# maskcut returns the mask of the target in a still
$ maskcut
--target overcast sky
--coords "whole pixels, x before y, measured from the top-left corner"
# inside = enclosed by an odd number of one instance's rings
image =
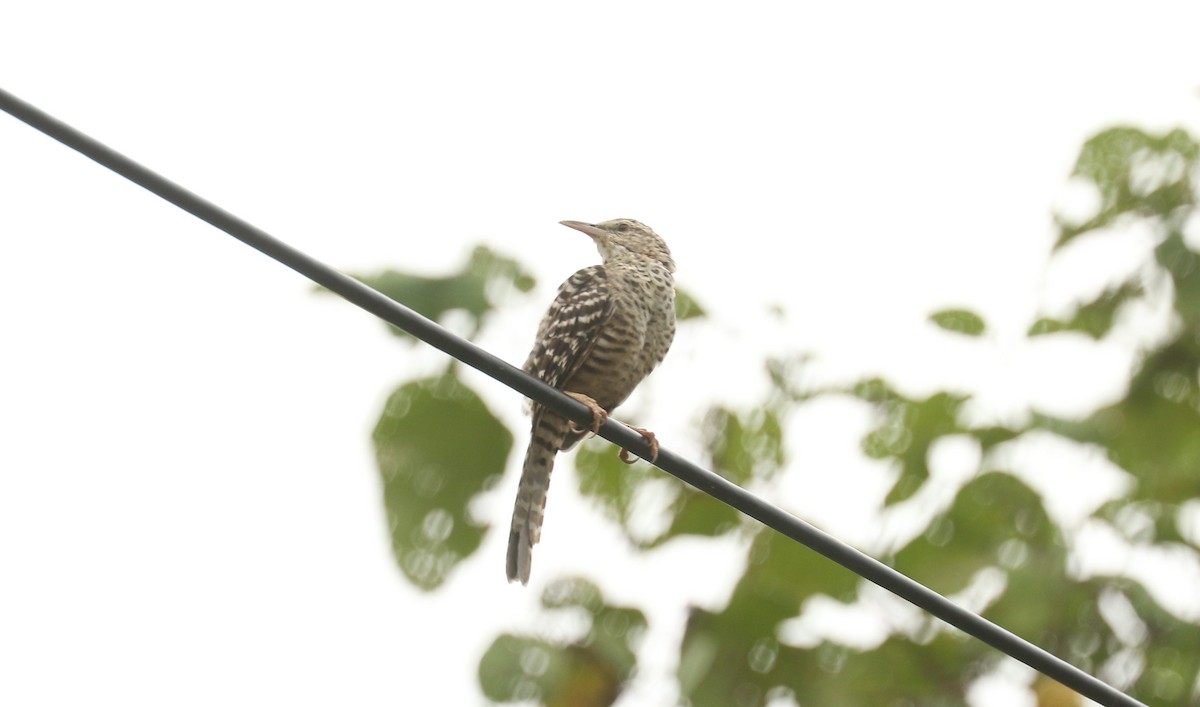
[[[632,217],[652,225],[672,246],[681,281],[714,315],[711,330],[682,331],[670,358],[628,410],[676,450],[695,451],[692,414],[705,400],[753,401],[764,351],[811,351],[831,378],[883,372],[913,392],[972,382],[985,415],[1018,416],[1030,406],[1077,414],[1118,395],[1130,348],[1037,349],[1021,337],[1039,311],[1064,305],[1122,272],[1143,244],[1135,234],[1047,267],[1054,207],[1087,211],[1088,194],[1066,184],[1082,140],[1113,123],[1200,131],[1196,2],[971,4],[863,2],[805,10],[792,4],[602,3],[585,9],[561,3],[216,3],[188,9],[165,3],[23,3],[5,11],[0,86],[324,261],[349,271],[389,267],[435,274],[457,267],[477,242],[520,259],[538,275],[539,289],[500,316],[479,342],[515,364],[523,360],[542,312],[562,278],[597,259],[590,243],[556,222]],[[387,393],[398,383],[442,365],[439,353],[402,349],[371,316],[332,298],[317,297],[299,276],[12,119],[0,114],[0,224],[5,256],[0,288],[5,346],[0,380],[0,702],[7,704],[477,704],[476,660],[498,629],[527,630],[541,583],[569,571],[599,578],[614,600],[646,603],[645,588],[703,560],[728,572],[652,604],[676,612],[684,599],[719,606],[739,568],[739,547],[686,546],[636,558],[561,479],[554,488],[530,589],[504,583],[502,536],[494,532],[444,591],[425,597],[407,586],[393,564],[368,435]],[[863,513],[826,479],[852,473],[863,416],[849,411],[814,422],[805,468],[839,470],[796,481],[808,490],[788,506],[852,542],[870,544]],[[665,616],[650,638],[634,704],[667,703],[682,615]],[[924,323],[932,309],[969,306],[989,320],[991,353],[964,353]],[[499,416],[523,429],[520,400],[497,384],[469,377]],[[515,452],[507,478],[479,509],[495,525],[506,524],[517,472]],[[775,304],[787,315],[780,324],[765,314]]]

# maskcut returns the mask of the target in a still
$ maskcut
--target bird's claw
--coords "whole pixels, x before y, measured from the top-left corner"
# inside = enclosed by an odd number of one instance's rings
[[[658,458],[659,446],[655,434],[652,432],[643,428],[625,425],[643,437],[650,447],[650,453],[648,461],[652,463]],[[618,455],[621,461],[627,464],[634,464],[637,458],[631,458],[629,450],[622,448]]]
[[[579,393],[563,391],[569,396],[588,407],[593,416],[593,423],[590,430],[594,434],[598,434],[600,428],[604,425],[607,420],[608,414],[594,399],[589,396]],[[579,431],[583,429],[573,420],[568,422],[572,430]]]

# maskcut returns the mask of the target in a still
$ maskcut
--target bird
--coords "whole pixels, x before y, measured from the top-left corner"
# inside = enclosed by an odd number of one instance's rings
[[[590,429],[579,426],[547,407],[530,402],[532,426],[513,511],[506,564],[508,582],[520,581],[524,585],[529,582],[533,547],[539,541],[550,476],[557,452],[572,449],[585,435],[597,433],[609,414],[629,396],[637,385],[663,360],[676,334],[674,277],[675,265],[666,243],[651,228],[635,220],[621,218],[594,224],[575,221],[559,222],[592,238],[601,256],[601,264],[583,268],[564,281],[539,326],[534,345],[522,369],[587,406],[594,414]],[[658,455],[658,444],[653,432],[630,426],[649,442],[652,462]],[[620,453],[622,461],[633,463],[623,448]]]

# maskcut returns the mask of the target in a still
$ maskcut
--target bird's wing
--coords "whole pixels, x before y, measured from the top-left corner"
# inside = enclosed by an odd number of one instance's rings
[[[523,367],[526,371],[555,388],[563,389],[586,359],[604,326],[613,315],[614,305],[607,274],[603,266],[598,265],[579,270],[562,284],[552,305],[540,324],[535,344]]]

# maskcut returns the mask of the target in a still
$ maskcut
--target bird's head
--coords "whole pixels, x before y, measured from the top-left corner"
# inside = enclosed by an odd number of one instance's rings
[[[591,224],[575,221],[562,221],[561,224],[585,233],[593,239],[604,261],[634,257],[646,258],[658,262],[670,272],[674,272],[675,266],[669,250],[664,241],[649,227],[633,219],[616,219],[596,224]]]

